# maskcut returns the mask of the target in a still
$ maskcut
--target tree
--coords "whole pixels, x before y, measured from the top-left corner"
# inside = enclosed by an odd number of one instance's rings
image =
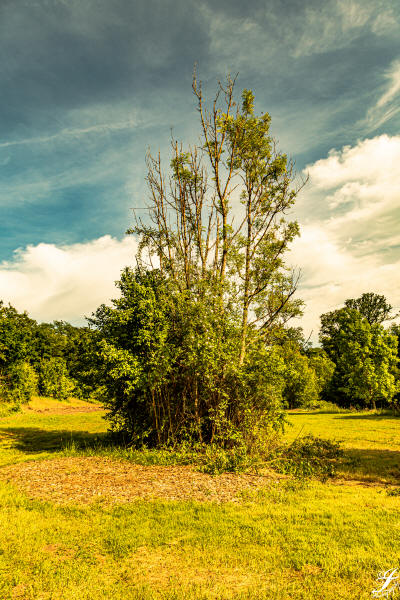
[[[40,390],[42,395],[52,397],[58,400],[66,400],[71,397],[75,389],[75,382],[70,378],[65,359],[61,357],[52,357],[43,360],[40,366],[39,379]]]
[[[13,402],[18,406],[19,404],[29,402],[33,395],[37,393],[38,389],[38,377],[32,365],[25,361],[19,361],[11,364],[6,371],[4,369],[0,375],[0,398],[7,401]]]
[[[16,362],[22,362],[28,360],[32,353],[34,345],[34,329],[36,325],[36,321],[28,317],[26,312],[20,313],[11,305],[7,306],[0,300],[0,370],[5,369]]]
[[[193,88],[201,123],[202,137],[201,144],[186,150],[177,141],[172,140],[171,173],[168,180],[162,170],[161,157],[147,156],[148,174],[147,178],[150,194],[149,216],[151,224],[147,225],[141,217],[137,219],[136,226],[127,231],[141,237],[138,261],[139,268],[152,268],[154,255],[158,258],[161,272],[173,281],[179,291],[190,290],[201,296],[205,286],[212,289],[221,312],[234,309],[240,311],[241,318],[238,363],[242,365],[254,331],[268,339],[271,329],[301,314],[302,301],[293,300],[299,275],[285,266],[284,256],[293,240],[299,233],[298,223],[285,218],[305,181],[296,186],[293,166],[286,155],[277,151],[276,144],[269,132],[271,117],[267,112],[258,117],[254,113],[254,94],[249,90],[243,90],[241,109],[234,101],[234,81],[229,76],[225,86],[220,85],[210,111],[205,106],[201,85],[194,76]],[[148,260],[147,264],[143,260],[143,250]],[[206,165],[207,161],[211,172],[211,180]]]
[[[396,381],[399,383],[399,388],[395,397],[394,402],[398,405],[400,398],[400,324],[392,324],[390,328],[390,333],[397,338],[397,355],[399,360],[396,367],[395,374]]]
[[[60,399],[64,399],[72,394],[87,397],[93,395],[98,384],[98,371],[96,351],[96,333],[87,327],[76,327],[61,321],[53,323],[38,323],[25,312],[19,313],[12,305],[6,306],[0,300],[0,373],[2,397],[9,398],[16,393],[17,388],[54,396]],[[22,391],[20,400],[30,394]],[[37,388],[39,376],[39,391]]]
[[[137,218],[135,226],[128,231],[141,237],[136,270],[125,269],[119,283],[121,298],[113,301],[113,307],[101,306],[91,320],[100,334],[105,401],[114,427],[126,431],[131,438],[160,443],[188,438],[227,445],[245,442],[248,446],[263,438],[261,433],[282,423],[283,360],[272,344],[274,332],[300,313],[302,303],[294,298],[298,275],[285,265],[285,254],[298,231],[298,223],[285,219],[303,182],[295,188],[293,168],[285,155],[279,152],[269,133],[270,115],[255,117],[253,92],[243,90],[241,108],[234,101],[234,81],[228,77],[226,85],[220,85],[210,110],[205,105],[200,83],[194,77],[193,86],[200,118],[202,137],[200,145],[186,149],[173,139],[170,177],[164,174],[160,157],[147,156],[150,201],[148,217]]]
[[[285,343],[282,349],[282,355],[285,365],[285,371],[284,378],[285,384],[283,394],[284,399],[290,409],[313,404],[318,400],[319,393],[318,386],[318,379],[314,369],[313,369],[307,356],[301,352],[297,344],[293,343]]]
[[[322,315],[321,320],[320,341],[329,358],[335,363],[335,370],[329,388],[329,395],[331,400],[345,406],[358,405],[375,408],[376,401],[391,402],[398,389],[398,384],[395,377],[396,366],[398,361],[397,354],[397,338],[376,322],[371,324],[357,309],[345,307]]]
[[[315,372],[317,380],[318,395],[319,399],[324,399],[325,393],[329,386],[332,379],[335,368],[335,364],[330,360],[325,352],[320,348],[309,348],[306,355],[308,356],[310,365]]]
[[[364,293],[362,296],[356,299],[349,299],[345,301],[345,306],[356,310],[367,320],[370,325],[374,323],[381,323],[388,320],[392,320],[396,315],[391,315],[393,308],[386,300],[385,296],[373,293]]]

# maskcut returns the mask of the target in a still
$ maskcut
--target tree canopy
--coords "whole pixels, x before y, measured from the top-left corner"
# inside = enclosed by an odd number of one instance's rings
[[[374,323],[381,323],[388,320],[392,320],[397,315],[391,315],[393,308],[388,302],[385,296],[370,292],[362,294],[358,299],[349,299],[345,301],[345,306],[356,310],[367,320],[370,325]]]
[[[399,385],[396,378],[397,352],[397,338],[388,331],[377,321],[371,323],[361,311],[349,307],[346,302],[346,307],[321,315],[320,343],[329,357],[335,364],[335,370],[329,388],[329,399],[345,406],[352,406],[375,407],[377,402],[391,402],[398,390]],[[380,319],[384,314],[379,311],[375,318]]]

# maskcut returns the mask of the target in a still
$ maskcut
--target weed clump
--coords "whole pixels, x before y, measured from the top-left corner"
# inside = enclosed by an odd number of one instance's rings
[[[290,475],[300,479],[315,477],[324,481],[336,475],[336,469],[339,459],[344,455],[339,443],[333,441],[309,435],[298,439],[289,445],[278,450],[278,455],[274,462],[274,468],[282,473]]]

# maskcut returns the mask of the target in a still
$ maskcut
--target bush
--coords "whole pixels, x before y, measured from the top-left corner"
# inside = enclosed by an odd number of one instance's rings
[[[224,319],[208,299],[200,301],[189,294],[175,295],[161,275],[154,271],[143,274],[126,269],[120,281],[121,298],[114,301],[115,308],[101,307],[97,312],[94,321],[103,337],[99,347],[102,364],[103,398],[113,430],[123,432],[132,443],[138,445],[174,445],[184,442],[214,444],[226,449],[244,445],[251,452],[265,451],[269,442],[283,426],[282,392],[285,367],[282,359],[274,348],[267,348],[264,342],[253,343],[242,366],[238,366],[239,340],[234,320],[227,314]]]
[[[0,388],[0,392],[4,400],[16,403],[14,404],[26,403],[38,392],[38,377],[33,367],[28,362],[20,361],[12,364],[7,370],[1,381]]]
[[[280,449],[278,453],[278,457],[274,462],[276,468],[283,473],[292,475],[298,478],[316,477],[322,480],[335,476],[338,459],[342,457],[343,453],[338,443],[321,438],[309,435],[302,438],[298,438],[290,445]]]
[[[198,456],[200,471],[212,475],[217,475],[226,472],[232,472],[236,473],[245,471],[259,465],[253,454],[252,456],[244,445],[226,449],[220,447],[216,445],[207,445],[204,454]]]
[[[42,360],[40,364],[40,375],[39,379],[40,385],[40,391],[42,395],[52,397],[59,400],[65,400],[73,394],[75,387],[73,380],[69,376],[65,360],[59,357],[53,357],[46,360]]]

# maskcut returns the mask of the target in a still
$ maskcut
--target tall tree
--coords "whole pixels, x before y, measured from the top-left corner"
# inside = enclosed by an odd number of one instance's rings
[[[136,226],[127,232],[141,236],[140,248],[142,252],[140,266],[143,267],[143,250],[149,262],[156,254],[162,271],[172,278],[180,291],[196,289],[200,294],[205,285],[213,287],[222,312],[234,305],[240,307],[241,318],[240,345],[237,360],[242,365],[254,331],[267,337],[271,329],[301,313],[301,302],[293,299],[299,275],[285,266],[284,258],[290,244],[299,232],[298,223],[286,218],[304,181],[296,185],[292,164],[283,153],[279,152],[270,132],[270,114],[264,113],[258,118],[254,111],[254,94],[248,90],[243,90],[241,106],[234,101],[235,81],[228,77],[226,85],[219,84],[219,89],[209,110],[205,104],[201,83],[194,77],[193,88],[201,123],[202,136],[201,143],[185,150],[176,140],[172,141],[171,173],[168,178],[164,175],[160,156],[147,158],[150,199],[149,212],[151,225],[138,217]]]
[[[101,306],[92,321],[101,336],[105,399],[113,424],[129,433],[132,439],[148,437],[154,444],[188,437],[228,445],[246,439],[246,444],[262,443],[264,431],[280,423],[284,368],[282,356],[271,347],[274,334],[292,317],[301,313],[301,301],[294,299],[298,275],[285,264],[285,255],[299,230],[298,225],[287,216],[303,183],[296,184],[292,165],[285,155],[279,152],[269,132],[270,120],[268,113],[255,116],[253,92],[244,90],[238,105],[234,98],[235,81],[228,77],[225,85],[220,84],[211,106],[205,102],[201,85],[195,77],[193,87],[200,119],[201,139],[199,144],[186,148],[173,139],[169,175],[164,173],[160,156],[147,155],[149,195],[148,217],[137,217],[135,226],[128,231],[140,237],[136,270],[124,270],[119,285],[121,296],[111,307]]]

